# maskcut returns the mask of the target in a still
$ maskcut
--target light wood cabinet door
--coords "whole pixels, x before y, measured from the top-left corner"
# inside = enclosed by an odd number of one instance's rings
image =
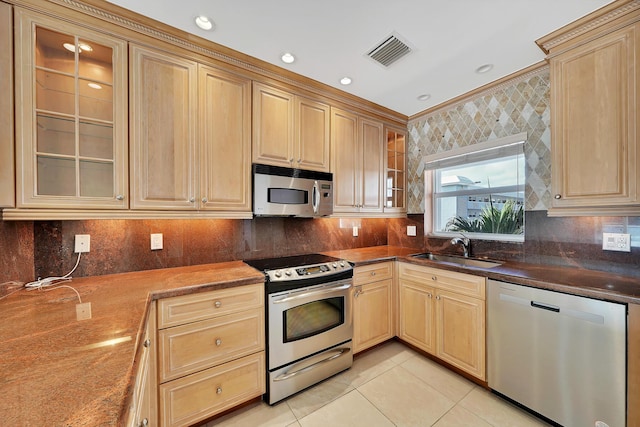
[[[231,73],[200,65],[199,70],[199,94],[200,106],[199,110],[200,174],[200,188],[199,201],[201,209],[243,212],[251,212],[251,80]]]
[[[138,371],[135,382],[134,387],[131,410],[127,424],[129,427],[152,426],[156,426],[158,418],[157,393],[157,364],[156,321],[156,309],[155,302],[152,302],[149,311],[147,321],[140,352],[141,356],[138,366]]]
[[[197,66],[195,62],[162,52],[131,44],[130,49],[130,89],[132,116],[131,121],[131,141],[132,209],[196,209],[196,155],[197,85]]]
[[[386,173],[384,187],[384,211],[387,212],[407,213],[406,200],[406,131],[401,129],[385,127],[384,134],[386,137],[386,148],[385,153]]]
[[[393,280],[387,279],[363,285],[356,286],[354,289],[354,326],[353,349],[354,353],[356,353],[392,338],[394,335],[393,324],[392,288]]]
[[[14,149],[15,145],[14,136],[14,125],[13,88],[13,41],[12,6],[5,3],[0,3],[0,93],[8,95],[0,97],[0,207],[15,207],[15,166]]]
[[[640,159],[637,106],[640,102],[640,58],[637,53],[640,46],[640,24],[634,24],[592,40],[550,58],[551,65],[552,156],[553,172],[552,177],[553,205],[549,215],[574,214],[637,214],[640,207],[640,170],[638,166]]]
[[[436,341],[435,316],[435,289],[416,282],[400,278],[399,283],[399,337],[403,340],[425,351],[430,354],[435,354]]]
[[[91,30],[16,7],[14,17],[16,41],[15,47],[16,127],[16,195],[18,208],[126,209],[128,205],[127,138],[127,42]]]
[[[294,161],[293,147],[294,143],[294,120],[295,112],[294,95],[290,93],[258,83],[254,82],[253,87],[253,162],[286,167],[293,167]]]
[[[358,188],[360,180],[361,158],[361,153],[358,142],[358,115],[349,112],[333,108],[331,108],[331,168],[333,173],[334,213],[341,212],[359,212],[359,195]]]
[[[436,293],[436,319],[437,335],[436,356],[445,361],[482,380],[486,380],[485,359],[485,301],[478,299],[438,289]]]
[[[294,165],[298,168],[326,172],[330,172],[330,107],[326,104],[315,101],[304,97],[296,96],[295,101],[295,128]]]
[[[384,191],[383,193],[385,169],[384,166],[383,127],[382,123],[377,121],[360,118],[360,131],[362,164],[360,190],[360,212],[382,212]]]
[[[334,175],[334,213],[382,213],[383,209],[384,156],[383,145],[383,126],[381,122],[362,117],[350,112],[331,108],[331,168]]]

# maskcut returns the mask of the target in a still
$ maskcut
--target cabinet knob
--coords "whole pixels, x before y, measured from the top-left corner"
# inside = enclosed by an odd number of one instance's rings
[[[140,427],[147,427],[149,424],[149,422],[147,418],[145,418],[138,424],[139,426]]]
[[[436,300],[440,300],[442,298],[439,296],[440,295],[436,296]]]
[[[301,158],[298,158],[297,161],[297,163],[301,163]]]
[[[218,337],[215,341],[216,346],[220,346],[222,344],[222,340],[219,338]]]
[[[124,196],[119,194],[120,195],[116,195],[116,200],[120,201],[124,200]]]
[[[148,337],[143,343],[143,345],[145,348],[149,348],[151,345],[151,341]]]
[[[194,203],[195,202],[195,198],[193,197],[192,196],[189,200],[190,203]]]
[[[437,281],[437,276],[432,276],[432,281]]]
[[[207,203],[208,201],[209,200],[205,197],[202,198],[202,203]]]
[[[376,274],[376,273],[372,271],[371,274],[371,276],[375,276]]]
[[[216,392],[218,394],[222,394],[222,389],[221,387],[217,387]]]
[[[220,301],[215,301],[214,304],[215,308],[220,308],[222,304]]]
[[[289,161],[291,163],[293,163],[294,159],[295,158],[290,158]]]
[[[553,197],[556,199],[561,199],[562,195],[561,197],[561,194],[557,194]]]
[[[431,299],[432,298],[432,294],[431,293],[427,293],[428,298]]]

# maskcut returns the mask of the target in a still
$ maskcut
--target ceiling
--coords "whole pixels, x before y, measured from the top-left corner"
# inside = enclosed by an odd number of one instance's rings
[[[111,0],[111,2],[149,17],[350,93],[400,113],[410,116],[543,60],[545,54],[535,45],[535,40],[611,2],[606,0],[385,0]],[[391,34],[397,34],[413,51],[388,67],[381,66],[365,55]],[[203,31],[194,24],[194,17],[206,14],[215,24],[214,31]],[[285,64],[279,59],[284,52],[291,52],[297,59],[293,64]],[[474,71],[483,64],[493,64],[493,69],[480,75]],[[339,80],[348,75],[353,81],[349,86],[342,86]],[[419,95],[431,95],[426,101],[417,100]]]

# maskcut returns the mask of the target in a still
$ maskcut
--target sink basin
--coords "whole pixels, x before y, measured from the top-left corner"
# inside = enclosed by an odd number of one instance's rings
[[[427,253],[413,254],[410,257],[426,259],[432,261],[468,267],[487,268],[492,268],[501,265],[501,262],[485,260],[474,258],[466,258],[458,256]]]

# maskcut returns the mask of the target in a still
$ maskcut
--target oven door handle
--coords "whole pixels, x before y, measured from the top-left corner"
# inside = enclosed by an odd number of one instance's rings
[[[310,296],[318,296],[326,294],[331,293],[337,290],[344,290],[348,289],[352,287],[351,283],[341,285],[337,286],[314,291],[301,293],[275,300],[271,301],[274,303],[284,303],[295,300],[309,297]]]
[[[335,353],[328,357],[296,371],[285,373],[277,377],[272,381],[281,381],[286,380],[295,376],[314,369],[320,365],[327,363],[336,359],[342,356],[347,353],[351,349],[347,348],[340,348],[332,351]]]

